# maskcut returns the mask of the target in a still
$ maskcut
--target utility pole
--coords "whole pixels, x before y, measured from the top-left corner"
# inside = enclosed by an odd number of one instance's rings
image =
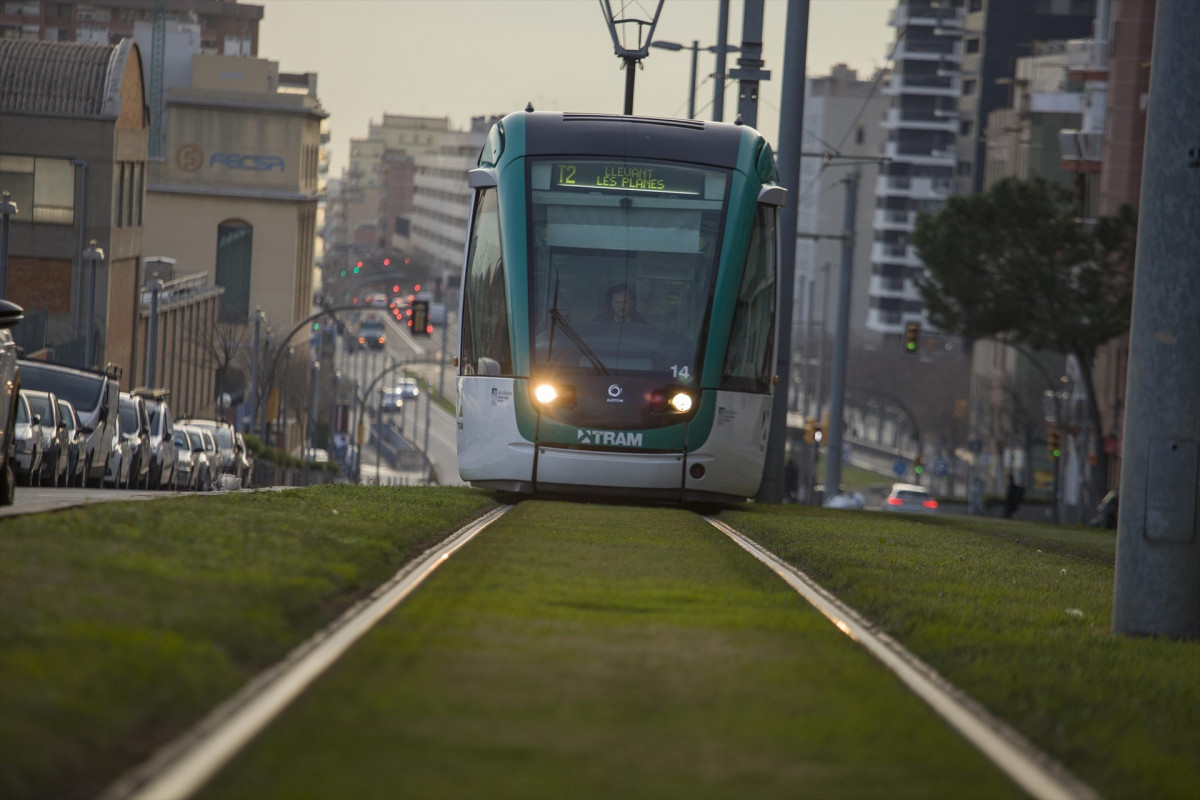
[[[845,197],[837,314],[835,332],[835,349],[833,359],[830,398],[830,419],[826,442],[826,466],[825,497],[830,497],[839,490],[841,476],[844,404],[846,367],[849,339],[849,321],[851,298],[855,225],[859,174],[856,168],[845,178]]]
[[[743,29],[741,49],[738,61],[738,68],[730,72],[730,77],[739,80],[739,97],[738,114],[743,124],[753,127],[757,126],[757,114],[759,90],[759,82],[770,79],[770,72],[761,69],[764,62],[761,58],[763,13],[763,0],[745,0],[743,14]],[[803,17],[804,47],[806,51],[807,35],[808,3],[804,2],[789,4],[788,21],[790,27],[794,11],[798,18]],[[800,70],[801,82],[798,87],[802,113],[804,68],[802,63]],[[796,4],[802,6],[801,10],[795,9]],[[725,40],[719,40],[718,45],[723,44]],[[797,137],[797,149],[801,146]]]
[[[789,3],[786,22],[778,166],[781,184],[787,192],[787,202],[781,207],[779,225],[779,273],[776,277],[779,298],[779,315],[776,321],[777,341],[775,355],[775,373],[778,380],[772,402],[772,414],[762,481],[756,499],[761,502],[781,503],[790,487],[784,487],[787,432],[788,397],[792,354],[791,332],[793,311],[797,216],[799,192],[809,8],[809,0],[795,0]],[[758,5],[758,38],[761,39],[762,4],[759,0]],[[756,51],[752,58],[760,66]],[[755,82],[755,105],[756,109],[757,82]],[[746,2],[748,16],[751,2]],[[744,41],[742,53],[747,53]]]
[[[1184,101],[1200,83],[1200,65],[1195,48],[1200,38],[1200,18],[1191,0],[1158,0],[1155,22],[1129,353],[1112,629],[1121,634],[1200,639],[1200,512],[1196,511],[1200,480],[1200,407],[1195,399],[1200,395],[1200,232],[1194,221],[1200,216],[1200,141],[1200,104]]]
[[[724,113],[724,99],[726,72],[726,45],[728,33],[729,0],[720,0],[718,14],[718,26],[716,50],[716,59],[714,79],[713,122],[722,122]]]

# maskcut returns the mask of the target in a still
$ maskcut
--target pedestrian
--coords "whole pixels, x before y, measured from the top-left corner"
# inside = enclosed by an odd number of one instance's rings
[[[1011,470],[1008,475],[1008,482],[1004,504],[1005,518],[1012,518],[1020,505],[1024,495],[1024,489],[1022,485],[1016,484]]]

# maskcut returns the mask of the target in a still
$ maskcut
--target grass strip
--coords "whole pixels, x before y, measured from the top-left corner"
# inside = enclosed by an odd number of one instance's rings
[[[490,494],[464,489],[370,488],[341,485],[296,490],[176,498],[134,503],[104,503],[58,513],[6,518],[0,528],[0,797],[10,800],[30,798],[92,798],[124,770],[139,762],[393,574],[402,565],[496,503]]]
[[[719,517],[802,570],[880,626],[949,679],[1105,795],[1117,798],[1194,798],[1200,795],[1200,643],[1114,636],[1110,633],[1115,547],[1114,532],[988,518],[843,512],[797,507],[747,506]]]
[[[420,798],[763,797],[1015,797],[1019,790],[773,574],[696,515],[680,510],[526,501],[478,536],[370,633],[201,793],[201,797]]]

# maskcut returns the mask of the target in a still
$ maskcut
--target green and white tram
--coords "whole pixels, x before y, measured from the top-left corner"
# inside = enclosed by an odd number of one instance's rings
[[[457,387],[458,460],[461,477],[473,485],[520,493],[600,494],[682,501],[729,500],[753,496],[759,487],[770,426],[777,305],[777,213],[784,200],[770,146],[758,132],[747,126],[696,121],[527,111],[509,115],[493,127],[469,180],[475,194],[462,288]]]

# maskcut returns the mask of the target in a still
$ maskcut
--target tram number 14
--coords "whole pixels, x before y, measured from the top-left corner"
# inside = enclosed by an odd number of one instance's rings
[[[690,371],[687,365],[682,366],[676,365],[672,365],[670,368],[674,377],[679,378],[686,379],[690,377]]]

